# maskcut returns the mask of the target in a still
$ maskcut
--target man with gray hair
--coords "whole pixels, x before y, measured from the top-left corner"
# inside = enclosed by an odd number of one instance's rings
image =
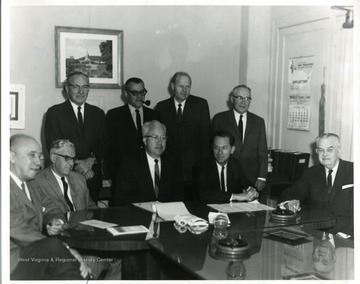
[[[184,197],[181,165],[177,158],[170,153],[165,151],[167,142],[166,127],[158,121],[154,120],[146,123],[142,126],[142,132],[145,149],[141,151],[137,151],[124,158],[119,167],[113,201],[113,205],[127,205],[133,203],[155,201],[157,200],[161,202],[181,201]]]
[[[91,200],[84,176],[72,170],[76,161],[76,152],[74,144],[67,139],[59,139],[51,142],[50,153],[50,157],[51,165],[40,172],[35,178],[34,183],[41,189],[43,193],[57,205],[64,212],[97,208],[96,204]]]
[[[84,176],[72,170],[76,160],[76,150],[74,144],[67,139],[59,139],[51,142],[50,153],[50,157],[51,165],[43,170],[38,174],[33,182],[42,192],[45,195],[64,213],[71,211],[94,209],[98,208],[95,203],[90,197]],[[111,273],[107,273],[104,279],[119,279],[121,274],[121,263],[114,263],[98,261],[99,257],[91,255],[86,255],[85,259],[90,267],[95,278],[97,279],[101,271],[111,268]],[[70,224],[74,215],[70,215]]]
[[[335,227],[328,231],[335,234],[339,232],[341,237],[347,235],[354,236],[353,223],[353,192],[354,188],[353,175],[353,163],[340,159],[341,148],[340,139],[338,135],[331,133],[326,133],[316,138],[316,150],[320,163],[305,170],[302,176],[294,185],[283,192],[279,198],[280,206],[295,212],[300,210],[300,202],[307,200],[309,206],[316,208],[323,208],[327,210],[335,216],[337,220]]]
[[[11,280],[38,280],[65,279],[74,280],[88,277],[91,271],[87,265],[83,262],[79,253],[60,241],[56,238],[49,238],[42,232],[45,228],[48,236],[53,236],[59,234],[62,230],[65,223],[63,219],[63,214],[58,208],[29,181],[32,180],[40,169],[41,161],[43,157],[40,146],[35,139],[30,136],[23,134],[16,134],[10,137],[10,273]],[[56,258],[70,261],[61,262],[51,261]]]

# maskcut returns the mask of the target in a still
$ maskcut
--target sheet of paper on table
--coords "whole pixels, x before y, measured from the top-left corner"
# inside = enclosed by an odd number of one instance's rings
[[[118,226],[117,224],[106,222],[94,219],[90,219],[92,220],[88,220],[80,222],[82,224],[98,228],[103,229],[109,228],[111,227]]]
[[[131,203],[135,206],[143,209],[150,212],[154,213],[153,204],[158,204],[161,202],[157,201],[151,201],[149,202],[135,203]]]
[[[228,213],[243,212],[248,212],[274,210],[275,208],[262,204],[255,200],[256,201],[248,202],[232,202],[224,204],[208,204],[208,206],[220,212]]]

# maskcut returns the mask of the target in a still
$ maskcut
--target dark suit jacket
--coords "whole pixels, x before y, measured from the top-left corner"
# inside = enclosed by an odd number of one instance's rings
[[[247,111],[247,121],[244,140],[241,144],[240,137],[233,110],[223,112],[219,113],[214,116],[212,122],[212,128],[213,132],[220,130],[226,131],[232,134],[235,138],[235,152],[233,153],[233,157],[237,158],[251,183],[254,183],[258,177],[267,178],[267,168],[268,164],[267,155],[268,150],[267,149],[265,126],[264,120],[260,117]]]
[[[250,182],[247,178],[242,168],[237,160],[231,157],[230,158],[227,165],[227,192],[221,191],[220,186],[220,181],[215,158],[209,155],[209,157],[200,161],[194,168],[194,184],[198,194],[199,198],[202,200],[214,202],[229,202],[231,197],[232,193],[242,193],[244,188],[245,189],[250,186]]]
[[[65,200],[64,196],[58,183],[55,176],[51,170],[51,167],[47,167],[35,176],[35,180],[32,181],[42,192],[45,195],[57,206],[61,209],[64,213],[69,211],[69,208]],[[85,178],[80,174],[72,171],[67,177],[69,186],[71,189],[71,197],[76,210],[96,209],[97,207],[95,203],[90,199],[89,191],[87,187]]]
[[[117,180],[113,200],[113,205],[127,205],[133,203],[153,201],[156,201],[153,183],[145,150],[136,152],[122,160],[118,172]],[[158,201],[163,202],[182,201],[184,197],[182,175],[181,164],[172,154],[165,152],[161,155],[160,185]]]
[[[93,199],[97,199],[95,192],[100,190],[102,186],[102,177],[101,164],[103,157],[104,143],[105,115],[103,110],[95,106],[85,103],[84,112],[84,135],[82,135],[76,116],[69,100],[68,100],[63,103],[50,107],[47,112],[46,117],[44,130],[47,150],[49,151],[52,141],[59,139],[68,139],[75,144],[77,158],[82,159],[90,158],[92,152],[96,157],[96,162],[93,166],[92,169],[95,175],[94,178],[87,181]]]
[[[106,115],[106,134],[107,139],[106,146],[105,160],[108,170],[113,181],[115,184],[115,180],[120,162],[129,152],[137,151],[143,148],[142,137],[138,137],[138,133],[130,112],[128,104],[109,110]],[[143,122],[155,120],[161,121],[160,113],[149,108],[143,106]]]
[[[167,144],[167,150],[181,158],[185,183],[186,182],[192,182],[192,173],[193,167],[199,160],[208,156],[210,152],[209,149],[210,125],[210,117],[208,104],[206,100],[202,98],[190,95],[186,101],[181,120],[178,119],[173,97],[157,103],[156,109],[160,111],[163,122],[167,128],[167,135],[169,138]]]
[[[50,219],[54,217],[64,219],[63,215],[59,208],[54,204],[35,187],[30,183],[26,183],[29,190],[32,201],[27,198],[26,193],[21,190],[14,181],[10,177],[10,271],[13,271],[17,264],[21,245],[25,246],[33,242],[46,238],[46,236],[42,233],[44,225],[47,224]]]
[[[326,174],[324,166],[320,165],[313,166],[305,170],[302,176],[294,185],[283,192],[279,198],[279,202],[295,199],[302,201],[306,200],[308,201],[308,205],[317,208],[325,208],[337,218],[337,222],[335,227],[331,232],[333,233],[342,232],[353,236],[353,192],[354,188],[353,183],[353,163],[345,161],[340,159],[337,173],[333,183],[333,187],[329,196],[326,186]]]

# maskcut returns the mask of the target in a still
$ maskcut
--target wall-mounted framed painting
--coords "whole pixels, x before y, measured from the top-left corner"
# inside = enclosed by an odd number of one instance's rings
[[[10,128],[13,129],[25,129],[25,86],[23,85],[15,85],[11,84],[10,87],[10,101],[9,99],[10,104],[9,108],[10,116]]]
[[[123,81],[123,31],[119,30],[115,30],[73,27],[55,26],[55,49],[56,87],[62,88],[68,74],[76,71],[80,71],[87,74],[90,79],[90,87],[95,88],[121,88]]]

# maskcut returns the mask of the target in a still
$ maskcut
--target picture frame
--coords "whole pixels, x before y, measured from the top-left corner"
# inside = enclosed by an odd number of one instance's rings
[[[67,75],[75,71],[79,71],[85,73],[89,76],[91,88],[118,89],[122,87],[123,81],[123,30],[100,29],[88,28],[59,26],[55,26],[55,74],[56,78],[55,80],[57,88],[63,88]]]
[[[25,129],[25,86],[23,85],[19,85],[11,84],[10,86],[9,93],[10,97],[9,104],[10,102],[9,108],[10,118],[9,116],[10,122],[10,128],[13,129]]]

